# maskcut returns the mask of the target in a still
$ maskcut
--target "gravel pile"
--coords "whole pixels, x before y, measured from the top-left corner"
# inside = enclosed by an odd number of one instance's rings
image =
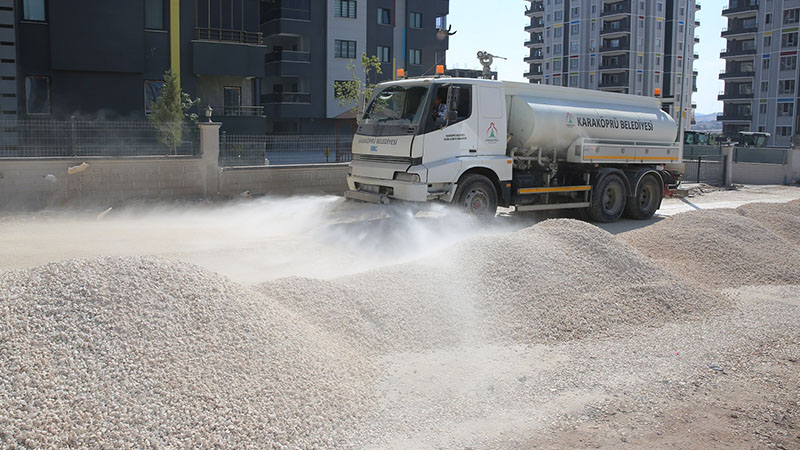
[[[746,204],[737,208],[736,211],[740,214],[758,222],[764,227],[786,240],[792,243],[796,246],[800,246],[800,201],[794,201],[786,204],[772,203],[754,203]]]
[[[348,447],[343,436],[362,405],[369,404],[363,379],[369,379],[369,370],[359,355],[338,344],[336,339],[318,332],[304,323],[301,317],[224,278],[190,265],[157,258],[109,258],[93,260],[74,260],[26,270],[0,271],[0,447],[64,447],[115,448],[144,447],[201,447],[302,448]]]
[[[648,227],[624,233],[620,236],[647,256],[691,280],[715,287],[732,287],[750,285],[800,284],[800,248],[783,238],[770,229],[778,231],[792,226],[791,209],[798,208],[794,202],[788,205],[771,207],[753,206],[744,207],[740,210],[699,210],[675,215]]]
[[[510,340],[523,343],[556,342],[585,337],[613,335],[630,326],[656,326],[672,321],[706,314],[723,306],[726,302],[715,295],[690,286],[651,262],[627,244],[595,226],[575,220],[560,219],[548,221],[511,234],[483,237],[455,245],[436,257],[329,281],[292,278],[261,285],[261,290],[290,308],[304,310],[308,319],[327,331],[339,330],[352,344],[379,351],[414,351],[487,342],[506,342]]]

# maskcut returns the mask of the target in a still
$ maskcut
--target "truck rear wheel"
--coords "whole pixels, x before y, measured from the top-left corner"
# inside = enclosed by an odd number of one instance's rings
[[[660,205],[662,196],[663,195],[660,184],[652,175],[646,175],[641,180],[633,198],[629,199],[625,209],[625,216],[633,219],[642,220],[648,219],[652,217]]]
[[[587,209],[587,213],[593,221],[605,223],[616,221],[621,217],[625,209],[626,199],[626,194],[625,185],[622,179],[616,174],[610,174],[602,179],[593,189],[590,205]]]
[[[498,202],[497,191],[493,183],[487,177],[477,174],[469,174],[460,181],[455,197],[455,203],[461,207],[467,212],[476,216],[485,218],[494,217],[496,213]]]

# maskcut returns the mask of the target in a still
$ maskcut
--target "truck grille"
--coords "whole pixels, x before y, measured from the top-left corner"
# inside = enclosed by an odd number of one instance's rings
[[[416,158],[397,156],[362,154],[357,154],[353,153],[353,160],[358,161],[377,162],[398,164],[413,165],[418,165],[422,163],[422,158]]]

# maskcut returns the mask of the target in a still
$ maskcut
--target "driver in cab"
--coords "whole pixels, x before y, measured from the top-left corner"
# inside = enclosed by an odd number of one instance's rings
[[[432,112],[432,118],[437,122],[445,120],[447,109],[446,102],[441,95],[437,95],[434,100],[434,106]]]

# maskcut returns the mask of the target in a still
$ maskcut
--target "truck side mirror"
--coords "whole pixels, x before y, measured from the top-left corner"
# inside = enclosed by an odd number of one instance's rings
[[[457,111],[460,93],[460,86],[450,86],[448,89],[447,97],[447,101],[446,108],[447,106],[446,120],[451,121],[456,120],[458,113]]]

